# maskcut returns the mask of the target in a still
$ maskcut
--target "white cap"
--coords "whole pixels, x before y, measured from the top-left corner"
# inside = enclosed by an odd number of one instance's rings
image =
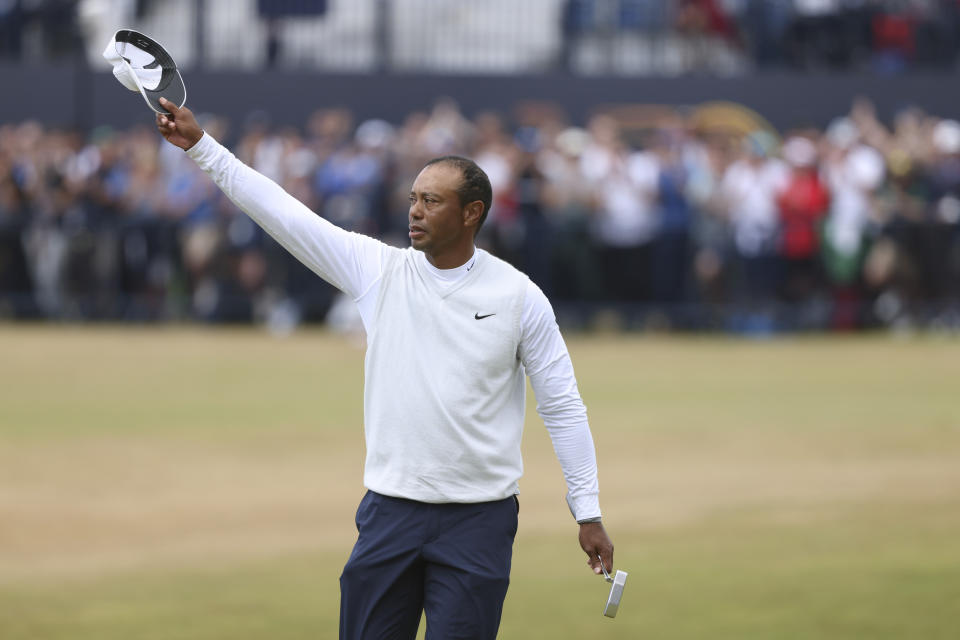
[[[960,123],[954,120],[942,120],[935,126],[932,136],[932,140],[935,147],[940,153],[949,154],[953,154],[960,153]]]
[[[854,122],[848,117],[841,117],[833,120],[829,125],[826,131],[826,137],[831,144],[841,149],[848,149],[857,141],[860,136],[859,130]]]
[[[355,133],[355,140],[360,147],[364,149],[384,149],[391,143],[395,136],[395,128],[389,123],[380,119],[372,119],[364,122],[358,127]]]
[[[846,159],[847,175],[856,186],[866,191],[872,191],[880,186],[885,176],[885,163],[882,155],[870,146],[860,145],[850,152]]]
[[[586,130],[576,127],[570,127],[557,134],[555,141],[555,146],[563,153],[572,157],[579,157],[589,145],[591,140],[591,136]]]
[[[783,157],[791,166],[799,168],[807,168],[815,165],[817,158],[817,150],[814,144],[807,138],[799,136],[793,136],[786,141],[782,148],[782,153]]]
[[[179,107],[185,103],[186,97],[185,87],[179,72],[172,58],[159,43],[139,32],[127,29],[117,31],[111,39],[103,53],[103,57],[113,66],[113,74],[122,85],[132,91],[139,91],[153,111],[163,114],[169,113],[159,104],[159,98],[163,97]]]

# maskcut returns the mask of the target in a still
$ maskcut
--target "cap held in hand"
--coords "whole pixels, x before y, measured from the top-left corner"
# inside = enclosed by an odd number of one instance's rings
[[[173,59],[158,42],[139,32],[127,29],[121,29],[114,34],[102,55],[113,66],[113,74],[128,90],[140,92],[151,109],[160,115],[169,113],[158,101],[162,97],[179,107],[185,103],[186,95],[184,83]]]

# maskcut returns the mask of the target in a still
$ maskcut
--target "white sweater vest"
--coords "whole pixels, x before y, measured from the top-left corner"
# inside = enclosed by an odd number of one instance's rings
[[[365,487],[382,494],[433,503],[492,501],[518,493],[518,480],[522,474],[521,441],[524,418],[525,388],[524,370],[518,355],[522,311],[528,284],[527,276],[483,250],[476,249],[476,263],[464,277],[444,289],[413,249],[390,251],[385,263],[365,358],[365,432],[367,452],[364,476]]]

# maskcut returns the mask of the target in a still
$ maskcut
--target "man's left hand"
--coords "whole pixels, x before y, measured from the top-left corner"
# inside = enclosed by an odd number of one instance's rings
[[[581,546],[588,556],[588,564],[593,570],[595,574],[602,574],[600,559],[602,557],[603,565],[609,573],[613,573],[613,555],[614,547],[602,524],[598,522],[580,524],[579,541]]]

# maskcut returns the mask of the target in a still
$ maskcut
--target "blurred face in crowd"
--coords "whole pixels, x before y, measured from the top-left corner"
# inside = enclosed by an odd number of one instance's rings
[[[452,268],[462,265],[472,254],[473,238],[483,207],[482,202],[461,203],[457,190],[463,179],[461,171],[456,167],[442,163],[426,166],[416,178],[409,195],[410,208],[408,213],[409,233],[412,247],[425,253],[432,263],[439,268]]]

